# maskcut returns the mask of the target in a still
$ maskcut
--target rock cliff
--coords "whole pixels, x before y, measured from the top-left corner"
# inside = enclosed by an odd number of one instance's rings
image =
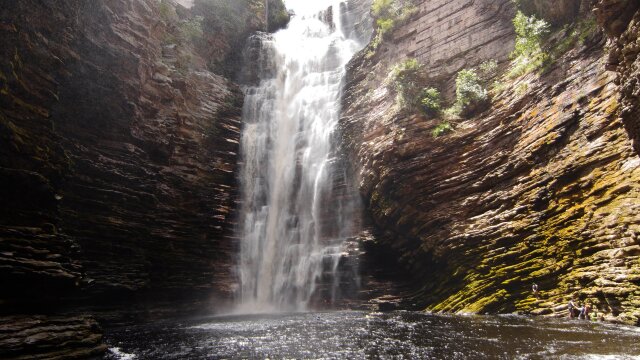
[[[613,56],[609,56],[605,37],[598,30],[567,46],[565,40],[578,18],[589,18],[593,9],[590,2],[563,2],[566,8],[553,14],[554,31],[547,40],[546,48],[563,50],[542,70],[516,77],[496,75],[490,108],[469,119],[455,119],[452,133],[437,137],[431,136],[440,119],[403,111],[389,79],[392,66],[412,56],[424,66],[425,85],[440,87],[446,101],[453,101],[456,73],[492,59],[498,63],[499,73],[507,71],[515,37],[512,21],[516,11],[513,1],[442,1],[417,1],[417,11],[401,23],[372,51],[371,46],[352,61],[345,91],[341,124],[343,143],[358,171],[360,189],[376,227],[382,232],[377,245],[392,248],[403,267],[415,275],[413,294],[404,300],[432,311],[485,313],[516,312],[564,316],[571,297],[594,304],[596,313],[607,320],[636,324],[640,322],[640,244],[638,238],[640,219],[640,160],[629,139],[637,136],[637,16],[620,24],[616,17],[625,15],[610,9],[600,22],[615,25]],[[618,74],[607,70],[607,58],[616,60]],[[541,289],[539,299],[533,296],[531,289],[535,281]],[[533,11],[544,2],[536,1],[526,11]]]
[[[183,297],[228,299],[231,293],[235,243],[231,236],[236,197],[235,175],[243,98],[239,87],[225,77],[234,71],[226,65],[242,50],[242,36],[265,27],[261,1],[236,2],[226,22],[240,15],[245,21],[226,26],[215,26],[219,13],[203,7],[204,0],[190,10],[167,0],[107,0],[52,2],[14,1],[3,4],[0,14],[0,28],[3,44],[0,54],[0,202],[0,253],[2,314],[13,314],[0,320],[2,358],[28,354],[34,358],[61,355],[53,344],[76,344],[66,346],[79,354],[94,354],[104,350],[100,344],[100,329],[92,319],[67,309],[75,304],[120,303],[129,307],[134,300]],[[206,58],[213,38],[217,41],[216,58]]]
[[[639,6],[636,0],[558,1],[520,0],[521,11],[547,19],[554,27],[544,46],[561,52],[542,69],[518,77],[506,77],[516,37],[512,22],[517,10],[512,0],[405,0],[415,7],[376,45],[363,50],[351,64],[346,84],[341,123],[342,145],[355,170],[372,226],[362,234],[371,257],[365,259],[364,292],[381,300],[409,304],[437,312],[516,312],[563,316],[571,296],[594,304],[598,315],[613,322],[640,323],[640,109]],[[210,8],[214,2],[197,1],[190,10],[169,0],[37,1],[7,1],[0,10],[0,203],[0,358],[90,357],[105,351],[94,311],[105,305],[121,310],[154,299],[228,299],[233,289],[232,269],[236,244],[233,235],[242,93],[234,81],[246,36],[258,30],[273,30],[287,22],[281,1],[269,1],[273,11],[266,26],[262,0],[227,1],[225,8]],[[441,118],[404,111],[388,79],[391,67],[411,57],[423,65],[425,85],[439,87],[446,103],[454,101],[457,72],[494,59],[498,67],[489,107],[468,119],[453,120],[453,131],[437,138],[431,135]],[[601,29],[567,43],[580,18],[590,19],[592,12]],[[355,28],[362,40],[368,38],[367,0],[347,4],[364,19]],[[393,284],[405,275],[396,266],[411,274],[410,286]],[[530,293],[533,281],[541,285],[539,298]]]

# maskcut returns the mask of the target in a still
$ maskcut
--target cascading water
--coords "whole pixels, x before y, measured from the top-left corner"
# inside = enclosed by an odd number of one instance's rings
[[[241,243],[239,266],[241,312],[260,312],[304,310],[317,292],[319,279],[330,276],[334,289],[338,282],[338,262],[345,249],[345,240],[354,233],[354,214],[358,213],[357,197],[349,193],[345,168],[334,151],[342,85],[346,63],[363,46],[343,29],[343,23],[353,24],[348,15],[346,3],[333,0],[301,1],[297,8],[291,0],[287,3],[296,13],[287,28],[271,36],[262,36],[259,64],[255,64],[259,85],[247,87],[243,118],[241,189],[242,201],[239,228]]]

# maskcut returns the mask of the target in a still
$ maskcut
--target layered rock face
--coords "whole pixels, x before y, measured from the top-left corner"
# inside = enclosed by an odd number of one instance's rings
[[[3,189],[15,208],[5,207],[4,225],[13,236],[25,239],[47,236],[61,242],[66,239],[79,245],[71,261],[66,260],[73,247],[52,248],[50,258],[60,263],[60,273],[51,273],[71,280],[81,278],[94,291],[211,287],[216,274],[228,273],[224,265],[231,261],[228,244],[221,244],[233,206],[234,175],[242,100],[240,90],[225,79],[199,67],[195,59],[188,64],[178,63],[179,45],[163,40],[169,31],[160,19],[156,3],[142,1],[110,1],[97,4],[73,3],[66,8],[17,2],[3,12],[5,37],[9,42],[5,48],[3,105],[3,179],[11,185]],[[42,252],[35,250],[49,245],[34,242],[34,258]],[[22,14],[21,22],[11,22],[15,13]],[[55,21],[45,21],[50,12],[56,15]]]
[[[426,66],[427,76],[432,82],[449,82],[445,89],[453,89],[453,80],[451,75],[462,69],[474,66],[487,59],[505,60],[511,51],[514,41],[511,20],[515,12],[513,2],[508,0],[492,1],[486,0],[476,1],[468,0],[466,1],[418,1],[418,13],[407,23],[397,29],[390,40],[382,43],[376,60],[389,64],[394,64],[408,57],[414,57]]]
[[[532,74],[512,80],[503,77],[505,91],[494,93],[490,109],[472,119],[459,121],[454,132],[434,139],[431,132],[440,120],[406,114],[396,105],[395,94],[385,83],[392,65],[410,56],[424,64],[431,85],[451,95],[456,72],[495,58],[504,68],[515,37],[510,20],[516,12],[510,1],[422,1],[418,13],[392,35],[373,56],[364,52],[352,62],[343,105],[342,128],[343,142],[359,172],[360,189],[375,224],[383,233],[377,243],[394,249],[401,264],[415,276],[415,294],[409,300],[434,311],[487,313],[514,311],[566,316],[566,304],[571,297],[594,304],[597,313],[608,320],[638,324],[640,285],[640,215],[640,161],[619,115],[623,113],[615,74],[605,69],[604,37],[593,35],[550,65],[542,75]],[[539,300],[530,291],[533,281],[541,286]],[[587,17],[589,9],[582,4],[581,12]],[[630,103],[637,104],[637,98],[628,97]]]
[[[81,301],[88,304],[123,301],[139,298],[214,296],[223,299],[230,297],[234,280],[232,272],[235,256],[235,241],[231,238],[236,186],[235,176],[243,96],[238,86],[214,72],[222,71],[198,56],[207,45],[188,34],[193,19],[189,11],[168,1],[136,0],[47,2],[11,1],[0,9],[0,31],[3,41],[0,62],[0,200],[0,259],[3,313],[25,313],[0,320],[3,334],[24,325],[30,329],[15,331],[28,337],[48,328],[47,322],[59,324],[61,331],[51,331],[48,343],[66,344],[64,337],[75,331],[73,351],[100,351],[99,327],[88,323],[85,317],[73,315],[57,318],[30,314],[50,314]],[[36,357],[37,349],[53,354],[55,348],[25,339],[23,353]],[[265,25],[259,19],[248,24],[247,34]],[[235,52],[242,44],[232,45],[219,51]],[[65,331],[65,322],[76,330]],[[260,17],[257,12],[246,16]]]
[[[640,93],[640,4],[636,1],[620,1],[600,0],[595,7],[595,12],[599,21],[612,41],[608,62],[608,68],[619,73],[615,83],[620,86],[621,116],[630,135],[633,140],[636,151],[640,154],[640,103],[638,99]]]

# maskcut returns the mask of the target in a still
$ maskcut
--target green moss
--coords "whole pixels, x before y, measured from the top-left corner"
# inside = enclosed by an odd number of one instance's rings
[[[449,122],[445,120],[436,126],[432,131],[432,137],[437,138],[446,134],[453,131],[453,128]]]

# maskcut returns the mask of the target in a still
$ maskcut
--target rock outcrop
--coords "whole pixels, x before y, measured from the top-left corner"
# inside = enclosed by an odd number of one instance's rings
[[[48,259],[67,273],[50,273],[87,284],[86,289],[96,293],[127,290],[225,287],[212,281],[228,271],[232,260],[229,241],[222,240],[231,223],[242,96],[238,88],[227,80],[198,65],[197,58],[183,64],[178,60],[188,49],[177,40],[165,40],[172,32],[161,19],[157,3],[142,1],[110,1],[92,4],[77,2],[63,6],[39,5],[18,1],[3,9],[3,30],[6,38],[3,57],[3,179],[8,185],[3,188],[11,206],[4,207],[3,223],[11,237],[30,243],[33,254],[25,254],[24,258],[37,258],[46,252],[44,248],[66,241],[75,242],[74,268],[67,264],[72,246],[52,247]],[[44,237],[55,239],[50,245],[39,239]],[[16,22],[16,12],[23,18]]]
[[[619,86],[621,109],[621,115],[630,136],[633,140],[636,151],[640,154],[640,103],[638,99],[640,94],[640,4],[636,1],[621,1],[600,0],[594,8],[599,23],[605,30],[612,42],[608,59],[608,68],[617,71],[618,75],[616,82]]]
[[[260,11],[240,12],[246,22],[235,24],[233,36],[215,25],[202,8],[186,9],[171,1],[131,0],[40,2],[10,1],[0,8],[0,32],[3,42],[0,57],[0,257],[2,313],[23,314],[7,321],[18,326],[34,323],[33,328],[7,335],[14,326],[2,330],[7,341],[32,343],[35,347],[22,351],[17,347],[1,357],[38,356],[37,348],[53,356],[51,344],[79,343],[78,350],[69,345],[69,357],[77,351],[86,355],[101,350],[92,320],[68,307],[120,302],[129,306],[132,299],[154,299],[180,297],[229,299],[235,282],[232,273],[236,246],[232,233],[236,195],[236,170],[243,96],[238,86],[221,75],[229,73],[223,59],[233,59],[242,47],[240,36],[265,27]],[[218,47],[215,62],[200,57],[210,45],[204,40],[216,38],[227,45]],[[28,340],[32,335],[42,339],[42,346]],[[64,330],[78,322],[84,324],[76,330]],[[56,309],[70,314],[56,319]],[[48,323],[57,323],[47,335]]]
[[[597,313],[608,320],[636,324],[640,321],[638,297],[640,293],[639,242],[640,162],[619,115],[627,113],[625,101],[637,107],[637,99],[620,93],[615,74],[606,70],[603,35],[588,36],[539,75],[532,74],[514,79],[502,78],[504,91],[494,90],[491,108],[473,119],[458,122],[454,132],[434,139],[431,132],[440,120],[404,112],[396,105],[395,95],[387,80],[391,66],[411,56],[423,64],[430,86],[438,85],[451,99],[456,72],[494,58],[504,69],[515,37],[510,19],[516,14],[512,2],[506,1],[421,1],[418,14],[393,32],[391,40],[383,42],[374,55],[364,52],[352,62],[346,87],[341,124],[344,144],[359,172],[360,189],[377,228],[385,234],[377,242],[394,250],[401,264],[416,276],[415,293],[410,300],[432,311],[488,313],[519,312],[565,316],[564,306],[572,296],[595,305]],[[535,298],[530,290],[533,282],[540,284],[540,298]]]
[[[0,356],[4,359],[27,359],[31,360],[48,359],[71,359],[94,358],[106,351],[106,346],[102,342],[102,330],[96,321],[88,317],[11,316],[9,317],[0,317]]]

